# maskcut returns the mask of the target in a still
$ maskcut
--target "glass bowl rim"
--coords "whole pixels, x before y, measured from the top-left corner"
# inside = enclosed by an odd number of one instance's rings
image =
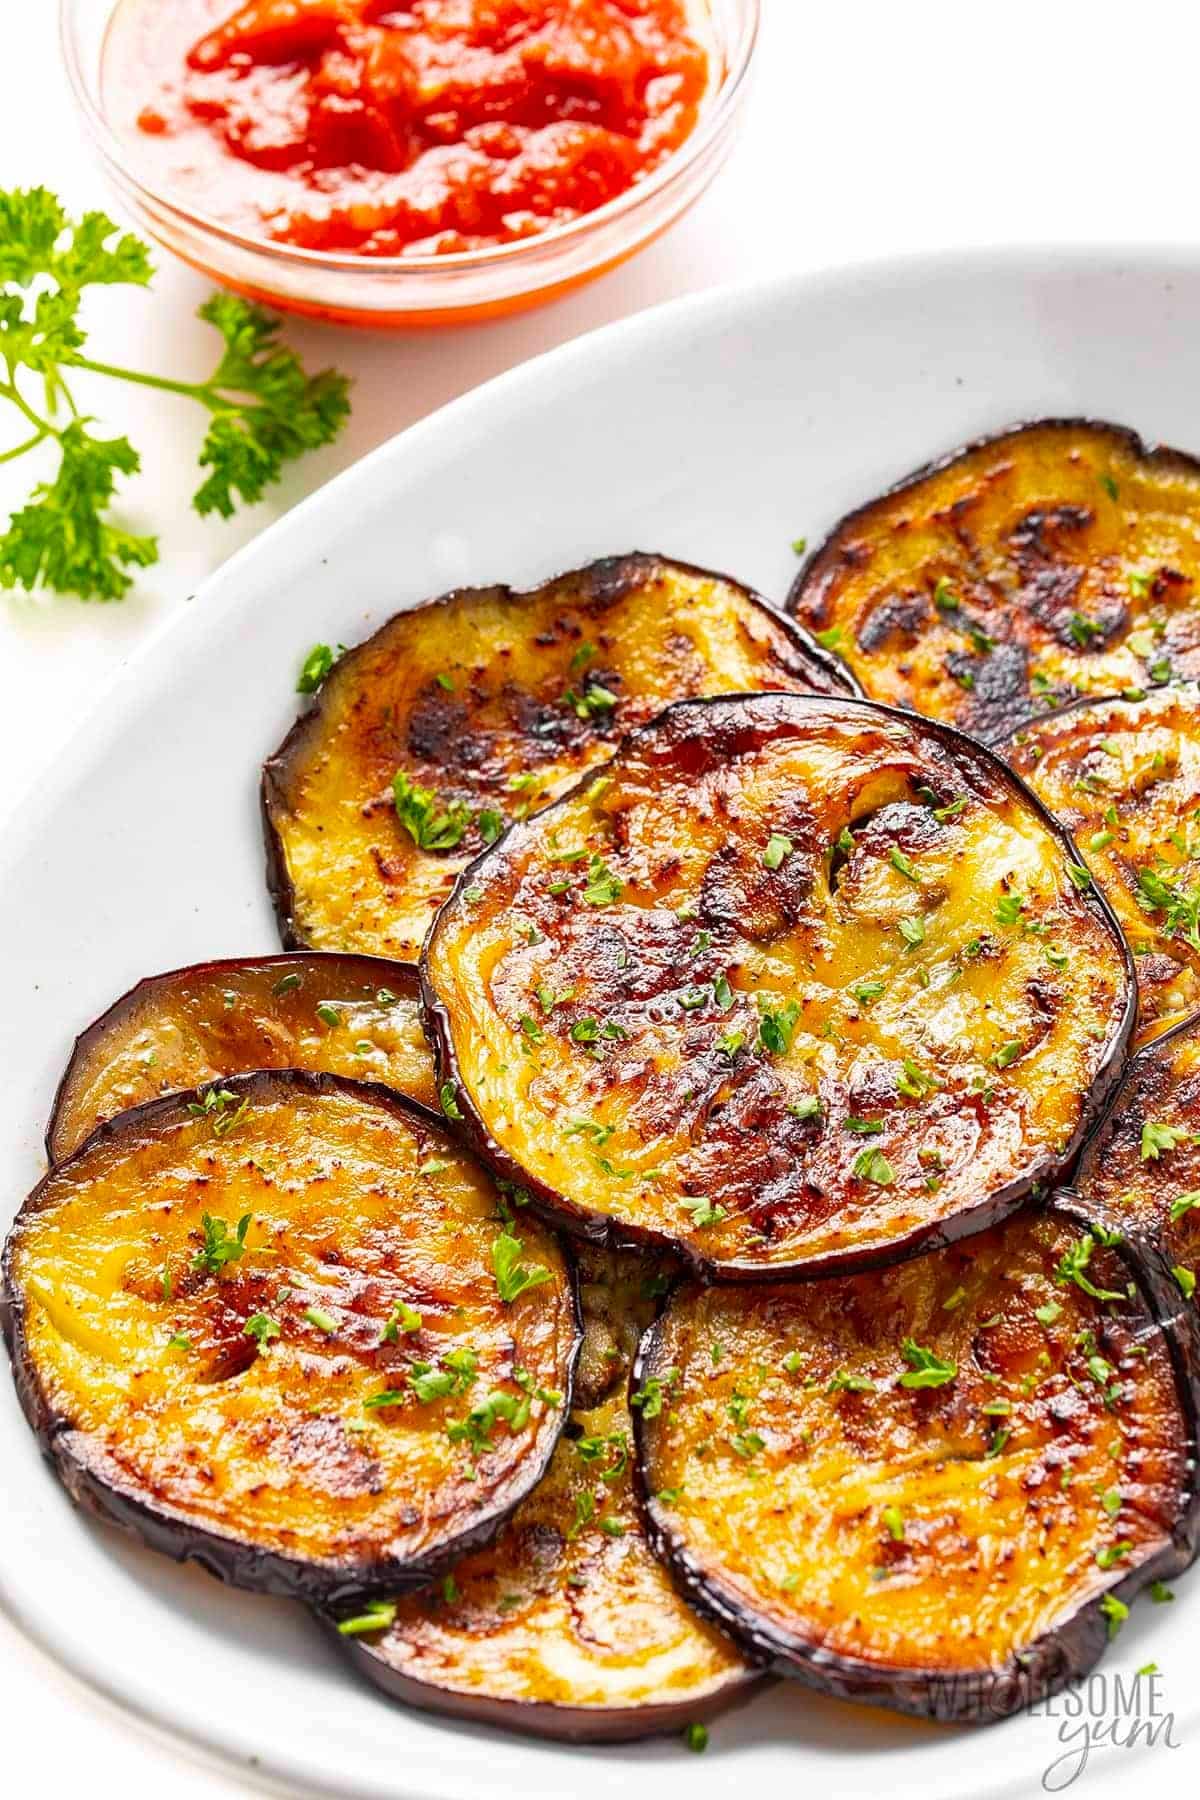
[[[724,76],[692,132],[644,181],[636,182],[613,199],[567,223],[510,243],[479,250],[417,256],[374,257],[338,254],[279,243],[242,232],[183,204],[145,178],[134,166],[124,144],[107,119],[83,68],[75,16],[82,0],[59,0],[59,47],[72,93],[99,150],[121,181],[163,213],[236,249],[300,268],[368,277],[405,276],[422,277],[508,268],[559,248],[568,250],[592,233],[635,213],[683,177],[723,133],[737,109],[759,38],[762,0],[738,0],[746,12],[729,52]],[[110,0],[110,12],[120,0]]]

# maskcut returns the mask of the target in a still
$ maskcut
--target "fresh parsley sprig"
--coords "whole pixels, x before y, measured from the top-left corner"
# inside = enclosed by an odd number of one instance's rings
[[[79,370],[180,395],[199,403],[210,415],[198,462],[208,473],[192,498],[198,513],[230,516],[239,502],[254,504],[291,461],[335,438],[349,414],[348,381],[331,368],[310,376],[294,353],[278,342],[280,320],[256,304],[227,293],[215,293],[198,311],[218,332],[224,347],[207,381],[191,382],[103,363],[84,354],[87,338],[79,318],[86,289],[98,286],[147,286],[154,272],[146,244],[97,211],[71,219],[55,196],[44,188],[0,191],[0,395],[22,419],[26,435],[0,455],[3,464],[52,443],[60,455],[54,476],[38,484],[0,537],[0,587],[50,590],[100,602],[120,599],[132,584],[131,570],[156,562],[157,538],[125,531],[107,515],[120,479],[137,473],[141,458],[125,436],[103,436],[76,404],[66,377]]]

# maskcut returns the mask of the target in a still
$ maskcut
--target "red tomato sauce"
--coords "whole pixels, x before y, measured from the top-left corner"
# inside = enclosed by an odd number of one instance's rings
[[[253,0],[231,11],[228,0],[122,0],[105,51],[105,102],[110,118],[155,184],[178,203],[251,235],[302,247],[368,256],[428,255],[477,250],[534,236],[588,213],[629,189],[675,150],[694,129],[713,74],[693,0]]]

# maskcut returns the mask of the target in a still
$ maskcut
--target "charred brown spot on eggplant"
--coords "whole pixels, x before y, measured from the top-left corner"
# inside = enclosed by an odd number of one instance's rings
[[[789,597],[789,611],[841,654],[869,696],[956,724],[990,742],[1004,735],[1035,710],[1085,695],[1146,688],[1180,676],[1200,677],[1200,612],[1195,604],[1200,562],[1200,463],[1178,451],[1149,447],[1125,428],[1098,422],[1049,420],[1022,426],[970,446],[919,472],[845,518],[805,563]]]
[[[1148,1234],[1161,1248],[1178,1289],[1185,1299],[1194,1300],[1200,1269],[1200,1016],[1194,1015],[1141,1049],[1130,1063],[1108,1113],[1085,1147],[1076,1179],[1082,1194],[1115,1228]]]
[[[669,1244],[705,1269],[740,1278],[786,1269],[814,1273],[902,1255],[989,1223],[1064,1168],[1116,1075],[1133,1016],[1131,961],[1113,919],[1059,828],[997,758],[945,728],[859,701],[766,696],[679,704],[627,742],[602,775],[515,830],[473,869],[436,924],[424,957],[428,1018],[444,1085],[480,1153],[581,1234]]]
[[[680,697],[756,689],[839,692],[849,685],[833,659],[753,592],[722,576],[644,554],[604,560],[523,594],[504,587],[463,590],[392,619],[372,638],[343,657],[322,685],[316,702],[265,767],[263,786],[269,876],[287,945],[413,956],[460,869],[511,822],[538,810],[609,755],[623,734]]]
[[[918,1713],[986,1721],[1049,1692],[1090,1669],[1145,1584],[1177,1573],[1194,1555],[1197,1526],[1196,1404],[1169,1278],[1152,1250],[1121,1241],[1070,1200],[1043,1212],[1028,1212],[963,1244],[876,1274],[796,1286],[681,1287],[647,1337],[635,1374],[640,1481],[650,1535],[691,1601],[785,1672],[827,1692]]]
[[[432,1061],[420,1023],[418,974],[414,965],[366,957],[310,954],[222,960],[198,964],[141,981],[80,1034],[59,1088],[46,1137],[49,1162],[60,1161],[78,1147],[101,1122],[130,1107],[228,1075],[260,1069],[294,1067],[381,1083],[433,1109],[438,1106]]]
[[[1134,953],[1139,985],[1138,1040],[1145,1042],[1200,1005],[1200,688],[1188,683],[1133,697],[1079,703],[1020,727],[1002,748],[1007,760],[1072,833],[1084,860],[1114,908]]]
[[[423,1593],[400,1597],[379,1630],[370,1629],[371,1614],[343,1616],[344,1638],[363,1673],[397,1699],[467,1718],[570,1740],[624,1740],[679,1728],[748,1693],[757,1671],[729,1639],[702,1620],[679,1598],[644,1537],[633,1493],[627,1380],[637,1337],[653,1315],[657,1268],[650,1258],[583,1249],[581,1274],[585,1344],[597,1326],[596,1357],[610,1364],[601,1399],[576,1408],[545,1478],[489,1545],[456,1563],[445,1578]]]
[[[238,1076],[120,1114],[42,1181],[20,1210],[3,1254],[4,1321],[22,1406],[72,1496],[178,1560],[194,1560],[235,1584],[319,1600],[413,1585],[494,1529],[544,1473],[562,1427],[578,1340],[572,1280],[556,1240],[530,1217],[507,1227],[498,1189],[433,1119],[411,1103],[339,1077],[287,1071]]]

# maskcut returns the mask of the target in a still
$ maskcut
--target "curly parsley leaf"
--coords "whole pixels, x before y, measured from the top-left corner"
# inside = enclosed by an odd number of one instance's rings
[[[1147,1119],[1143,1124],[1140,1145],[1140,1153],[1142,1161],[1155,1161],[1160,1159],[1164,1152],[1169,1152],[1189,1141],[1192,1135],[1186,1129],[1163,1122]]]
[[[393,795],[396,813],[401,824],[419,848],[431,851],[453,849],[459,844],[470,822],[470,810],[462,800],[451,800],[442,807],[435,792],[411,780],[402,770],[398,770],[393,780]]]
[[[757,995],[760,1014],[758,1040],[762,1049],[771,1055],[785,1055],[790,1048],[801,1013],[800,1003],[792,998],[777,1008],[772,1007],[761,995]]]
[[[895,1172],[892,1165],[884,1154],[878,1149],[870,1148],[862,1151],[855,1158],[852,1165],[852,1172],[857,1179],[879,1186],[889,1186],[895,1182]]]
[[[226,1221],[205,1212],[202,1216],[203,1246],[192,1259],[193,1272],[220,1275],[228,1264],[241,1260],[245,1252],[245,1239],[251,1220],[251,1214],[244,1214],[238,1221],[234,1231],[230,1232]]]
[[[228,519],[240,500],[249,505],[259,500],[267,486],[280,479],[285,464],[334,440],[349,414],[348,381],[330,368],[309,377],[296,354],[278,343],[280,320],[260,306],[230,294],[216,294],[198,309],[198,316],[219,330],[226,346],[214,373],[198,394],[215,414],[199,455],[200,466],[211,471],[192,499],[201,516],[214,511]]]
[[[280,1337],[282,1329],[277,1322],[268,1315],[260,1311],[248,1317],[243,1329],[243,1334],[254,1339],[260,1351],[265,1350],[271,1341]]]
[[[1055,1278],[1061,1285],[1072,1282],[1087,1294],[1103,1303],[1119,1300],[1123,1297],[1119,1291],[1097,1287],[1087,1272],[1095,1248],[1100,1239],[1091,1231],[1083,1234],[1065,1253],[1058,1266]]]
[[[102,212],[88,212],[72,224],[57,197],[43,187],[21,190],[0,190],[0,281],[22,288],[29,288],[39,277],[47,277],[65,291],[77,293],[86,285],[147,284],[154,272],[146,245],[131,234],[125,234],[113,246],[109,242],[119,227]]]
[[[680,1370],[672,1365],[661,1377],[651,1376],[645,1379],[643,1383],[630,1397],[631,1406],[640,1410],[644,1419],[648,1421],[658,1417],[662,1412],[666,1401],[679,1381]]]
[[[66,379],[76,370],[157,389],[195,401],[212,415],[199,463],[210,472],[193,499],[198,511],[229,517],[238,501],[255,502],[290,461],[335,438],[349,413],[348,382],[333,369],[309,376],[294,353],[278,342],[279,320],[263,309],[234,295],[215,294],[199,312],[221,335],[223,350],[210,380],[196,383],[99,362],[84,354],[87,338],[80,314],[88,287],[148,284],[154,271],[146,245],[97,210],[72,219],[48,189],[0,190],[0,396],[19,417],[27,435],[0,453],[5,462],[50,445],[60,453],[57,472],[39,483],[0,536],[0,587],[42,588],[91,600],[114,601],[129,591],[133,571],[157,560],[157,539],[127,531],[108,516],[120,478],[138,473],[139,454],[124,436],[102,437],[74,402]],[[26,388],[39,394],[39,411]]]
[[[1195,949],[1200,950],[1200,888],[1187,889],[1149,869],[1144,869],[1138,872],[1138,891],[1135,897],[1145,912],[1162,911],[1164,932],[1169,936],[1180,936]]]
[[[935,1352],[917,1343],[911,1337],[904,1340],[901,1347],[902,1354],[909,1365],[908,1371],[899,1377],[899,1386],[912,1389],[937,1388],[953,1382],[957,1375],[957,1365],[954,1361],[940,1358]]]
[[[117,476],[137,473],[140,459],[126,438],[100,439],[87,432],[87,420],[73,420],[59,435],[61,461],[54,479],[36,486],[27,504],[11,517],[7,531],[0,538],[0,587],[32,589],[38,586],[102,601],[119,600],[133,583],[128,570],[152,565],[158,556],[157,538],[129,533],[104,516],[114,495]]]
[[[317,691],[332,669],[341,652],[341,646],[336,652],[329,644],[317,643],[312,646],[302,664],[296,685],[296,692],[303,694],[311,694]]]
[[[550,1280],[551,1272],[539,1264],[522,1265],[521,1260],[524,1248],[523,1242],[507,1228],[493,1240],[492,1254],[493,1266],[499,1295],[502,1303],[511,1304],[523,1293]]]

